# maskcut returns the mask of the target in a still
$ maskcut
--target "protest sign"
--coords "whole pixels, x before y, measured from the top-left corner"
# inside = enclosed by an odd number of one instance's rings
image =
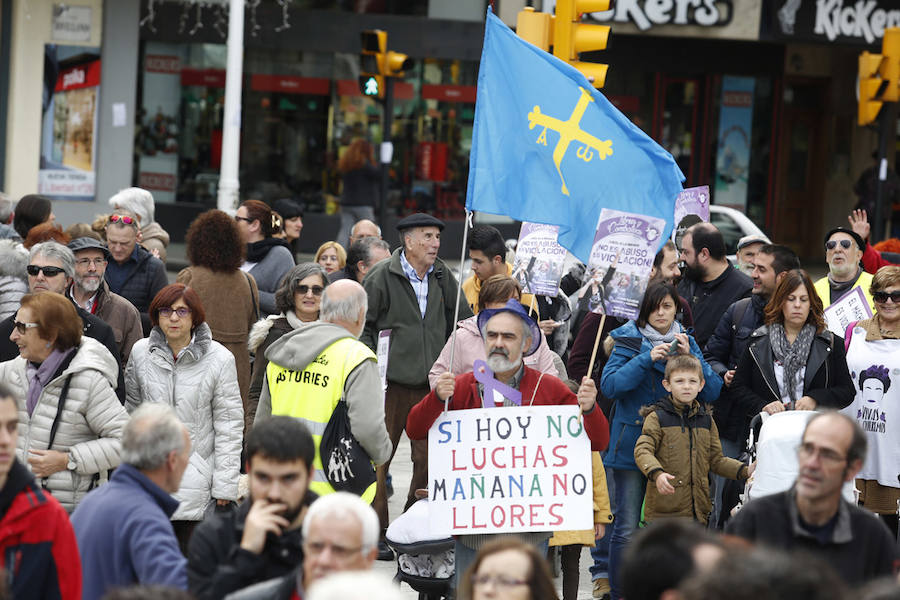
[[[592,504],[593,500],[590,444],[576,405],[552,406],[526,406],[519,407],[487,408],[444,412],[433,425],[428,434],[429,518],[432,533],[440,535],[463,535],[517,532],[591,529],[593,525]]]
[[[603,208],[585,276],[586,284],[579,292],[579,306],[583,306],[592,312],[632,319],[637,318],[641,301],[649,280],[649,276],[665,225],[663,219]]]
[[[700,222],[709,222],[710,218],[709,199],[709,186],[699,186],[683,190],[676,198],[674,217],[675,226],[674,226],[671,239],[679,250],[681,249],[681,240],[688,227]]]
[[[856,286],[824,310],[826,321],[827,329],[842,338],[848,325],[853,322],[871,318],[873,314],[870,306],[861,288]]]
[[[383,390],[386,390],[387,386],[386,376],[388,365],[391,329],[379,330],[377,345],[377,353],[376,355],[379,373],[381,379]]]
[[[512,276],[522,285],[523,292],[553,297],[558,295],[560,281],[562,277],[567,251],[557,241],[559,226],[524,222],[521,226]]]

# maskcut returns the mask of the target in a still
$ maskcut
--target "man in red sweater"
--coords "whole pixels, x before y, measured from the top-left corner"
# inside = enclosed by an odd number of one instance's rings
[[[522,358],[536,351],[540,343],[541,333],[536,322],[529,316],[517,300],[510,300],[503,308],[482,310],[478,315],[478,326],[484,340],[488,367],[493,373],[494,382],[486,378],[487,372],[478,373],[470,372],[457,376],[447,371],[440,375],[432,391],[410,410],[406,426],[407,435],[413,440],[426,439],[431,426],[443,411],[446,401],[449,410],[458,410],[497,406],[532,405],[580,405],[583,416],[585,429],[590,440],[592,450],[603,451],[609,443],[609,427],[606,417],[596,405],[597,388],[590,377],[583,377],[576,396],[559,378],[525,367]],[[476,552],[491,536],[487,535],[458,536],[456,543],[456,572],[458,578],[473,560]],[[545,551],[551,532],[529,532],[518,535]],[[494,383],[502,384],[498,393]]]

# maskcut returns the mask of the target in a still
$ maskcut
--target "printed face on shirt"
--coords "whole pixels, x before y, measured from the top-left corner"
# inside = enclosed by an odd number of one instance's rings
[[[671,373],[668,379],[662,381],[664,387],[672,396],[674,403],[678,406],[689,406],[698,395],[704,384],[704,380],[700,372],[692,370],[676,370]]]
[[[99,288],[104,276],[107,263],[104,253],[98,249],[86,249],[78,252],[75,257],[75,273],[74,280],[77,287],[89,294],[95,293]]]
[[[132,254],[137,243],[137,238],[138,234],[137,229],[129,225],[120,225],[116,223],[110,223],[106,229],[107,243],[110,253],[115,261],[120,264],[128,260]]]

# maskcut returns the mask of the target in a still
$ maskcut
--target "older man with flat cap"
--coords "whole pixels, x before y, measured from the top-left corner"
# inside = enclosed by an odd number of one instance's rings
[[[875,310],[874,303],[869,291],[873,276],[865,272],[860,262],[865,250],[865,243],[861,236],[850,228],[838,227],[829,231],[825,237],[826,260],[829,270],[828,274],[817,281],[814,286],[825,308],[831,305],[854,288],[859,287],[865,296],[873,313]]]
[[[458,283],[451,270],[437,255],[444,223],[435,217],[420,212],[401,219],[397,225],[400,235],[401,247],[394,251],[389,259],[375,264],[362,282],[369,298],[365,329],[360,340],[376,352],[380,331],[390,330],[390,338],[385,399],[385,419],[394,454],[411,408],[429,392],[428,373],[454,327],[454,314],[458,293]],[[415,490],[427,486],[427,443],[420,440],[411,442],[413,470],[405,509],[415,502]],[[383,535],[389,523],[386,487],[386,478],[390,464],[389,460],[377,469],[377,487],[373,506],[378,514]],[[459,297],[459,320],[473,316],[463,296]],[[379,549],[379,559],[393,559],[382,539]]]
[[[583,377],[576,396],[559,378],[544,375],[524,365],[522,357],[532,355],[540,345],[541,333],[536,322],[526,312],[518,300],[508,300],[504,306],[479,312],[477,322],[479,330],[484,341],[487,365],[496,380],[508,388],[505,394],[512,396],[517,389],[520,397],[518,402],[495,389],[486,395],[485,384],[477,381],[473,371],[457,376],[450,372],[441,373],[434,387],[410,412],[406,426],[407,432],[411,440],[425,440],[432,425],[441,413],[449,399],[448,410],[460,410],[492,406],[541,405],[579,405],[584,416],[584,426],[590,440],[592,450],[603,451],[609,443],[609,425],[602,411],[596,407],[597,388],[589,376]],[[476,551],[495,535],[466,535],[456,537],[455,553],[457,581],[474,559]],[[518,535],[545,551],[551,532],[529,532]]]

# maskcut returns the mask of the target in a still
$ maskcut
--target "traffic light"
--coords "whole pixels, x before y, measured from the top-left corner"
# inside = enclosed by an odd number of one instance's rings
[[[412,61],[407,55],[387,50],[387,32],[382,30],[366,30],[361,33],[360,73],[359,80],[360,90],[365,95],[383,98],[385,89],[385,77],[400,77],[404,76],[404,71],[412,67]]]
[[[517,23],[516,32],[518,36],[548,53],[552,43],[552,25],[554,17],[548,13],[540,12],[535,12],[534,7],[526,7],[517,14]]]
[[[596,89],[604,86],[608,68],[607,64],[582,62],[578,60],[578,53],[606,49],[610,30],[610,26],[581,23],[581,17],[583,13],[607,11],[611,0],[556,0],[556,14],[553,24],[553,54],[582,72]]]
[[[885,80],[887,86],[882,97],[883,101],[897,102],[900,98],[900,28],[885,28],[882,45],[882,54],[883,58],[880,71],[883,80]]]
[[[880,99],[881,88],[884,81],[880,75],[880,69],[884,57],[879,54],[873,54],[864,51],[860,54],[858,64],[859,68],[858,79],[858,125],[867,125],[874,122],[877,118],[883,103]]]

